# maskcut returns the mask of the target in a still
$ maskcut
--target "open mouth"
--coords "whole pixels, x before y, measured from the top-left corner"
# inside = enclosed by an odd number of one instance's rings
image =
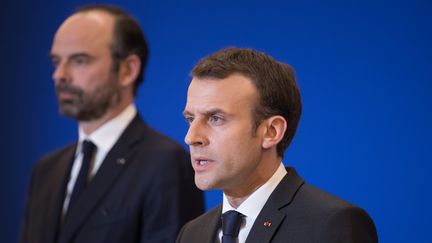
[[[210,165],[212,161],[207,158],[201,157],[196,157],[193,162],[193,166],[195,171],[198,172],[206,170]]]
[[[206,164],[210,162],[207,160],[198,160],[198,164],[201,165],[201,166]]]

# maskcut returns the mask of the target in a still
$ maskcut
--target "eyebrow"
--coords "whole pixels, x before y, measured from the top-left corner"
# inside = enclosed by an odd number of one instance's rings
[[[192,113],[188,111],[184,110],[182,113],[182,114],[184,117],[192,115]]]
[[[84,52],[77,52],[79,53],[75,53],[67,57],[69,59],[80,57],[85,57],[92,58],[94,57],[89,54]],[[51,54],[50,52],[49,57],[51,60],[55,58],[59,58],[59,55],[52,53]]]
[[[71,55],[70,56],[69,58],[83,57],[87,57],[92,58],[92,56],[90,54],[82,52],[78,53],[75,53]]]
[[[210,116],[216,114],[220,114],[229,115],[228,113],[219,108],[213,108],[215,109],[211,109],[203,112],[199,112],[199,113],[204,115],[205,116]],[[194,115],[190,112],[186,110],[182,113],[184,117],[188,116],[192,116]]]

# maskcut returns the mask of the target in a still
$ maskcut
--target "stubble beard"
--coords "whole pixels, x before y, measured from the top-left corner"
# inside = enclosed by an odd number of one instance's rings
[[[117,75],[113,71],[106,82],[95,88],[91,91],[87,91],[87,92],[80,88],[67,83],[62,83],[56,86],[56,92],[66,91],[72,94],[73,98],[66,100],[61,100],[58,98],[60,112],[67,117],[80,121],[92,121],[100,118],[107,113],[108,110],[116,105],[121,101],[122,95],[120,90],[117,86]]]

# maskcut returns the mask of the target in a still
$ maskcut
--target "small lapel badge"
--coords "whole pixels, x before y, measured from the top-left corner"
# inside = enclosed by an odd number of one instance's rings
[[[124,165],[126,163],[126,159],[122,158],[118,158],[116,162],[117,162],[118,165]]]
[[[264,227],[268,227],[267,228],[271,226],[271,222],[270,221],[266,221],[263,223]]]

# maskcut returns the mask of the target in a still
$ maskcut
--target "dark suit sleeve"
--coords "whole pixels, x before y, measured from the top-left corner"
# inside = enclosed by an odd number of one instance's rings
[[[179,233],[177,237],[176,243],[181,243],[182,241],[182,237],[183,233],[185,230],[185,228],[189,225],[187,224],[183,226]]]
[[[18,242],[23,243],[30,242],[29,239],[30,229],[29,220],[30,208],[32,200],[32,188],[34,184],[34,179],[36,171],[35,168],[34,168],[31,175],[28,192],[27,197],[26,207],[24,217],[22,222],[20,236],[20,241]]]
[[[366,212],[358,207],[353,206],[341,209],[335,210],[329,215],[322,233],[323,239],[318,239],[318,242],[339,243],[374,243],[378,242],[377,235],[374,223]]]
[[[22,243],[35,242],[39,242],[38,238],[43,233],[38,231],[38,227],[41,225],[35,225],[34,222],[38,222],[38,217],[40,217],[35,214],[39,214],[42,209],[35,207],[36,201],[40,200],[38,197],[38,189],[40,188],[43,176],[41,175],[42,167],[41,161],[38,161],[33,167],[31,173],[30,182],[28,187],[28,191],[26,201],[26,206],[23,219],[22,221],[21,230],[19,238],[19,242]]]
[[[195,187],[192,170],[188,154],[184,150],[180,149],[173,152],[161,154],[159,164],[153,174],[151,180],[152,184],[146,198],[142,218],[141,242],[145,243],[170,242],[175,242],[177,234],[182,226],[188,221],[198,216],[204,211],[203,200],[203,194]]]

